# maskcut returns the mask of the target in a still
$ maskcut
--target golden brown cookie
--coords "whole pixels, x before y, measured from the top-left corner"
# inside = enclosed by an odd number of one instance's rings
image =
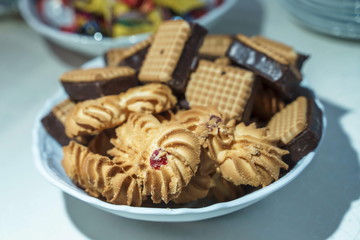
[[[195,72],[191,74],[191,77],[187,87],[185,95],[191,107],[197,105],[208,107],[216,107],[223,115],[225,119],[230,119],[235,118],[239,120],[249,119],[252,106],[252,100],[253,90],[255,83],[255,76],[252,72],[235,67],[223,66],[204,60],[200,60],[199,64]]]
[[[134,178],[123,171],[123,169],[115,164],[107,157],[92,153],[85,147],[72,141],[69,145],[63,148],[64,157],[62,163],[66,173],[72,180],[75,184],[82,188],[91,196],[104,198],[108,202],[116,204],[136,206],[140,206],[142,202],[142,198],[140,190],[140,186]]]
[[[288,169],[288,165],[282,161],[281,157],[289,152],[276,146],[276,140],[266,136],[266,128],[256,128],[255,123],[248,126],[240,122],[236,127],[234,134],[234,142],[229,150],[222,151],[218,155],[218,159],[219,168],[223,177],[236,185],[242,185],[240,184],[255,186],[266,186],[279,178],[280,168]]]
[[[182,189],[188,184],[197,171],[200,160],[200,146],[195,135],[179,124],[174,123],[162,124],[152,114],[136,113],[132,113],[128,121],[117,129],[117,138],[111,142],[115,145],[114,149],[108,152],[114,156],[113,161],[117,162],[121,166],[132,174],[136,173],[136,175],[142,184],[142,194],[145,196],[150,196],[154,203],[158,203],[162,201],[166,203],[175,198],[180,194]]]
[[[232,37],[228,35],[210,35],[210,34],[205,37],[201,47],[199,50],[199,54],[203,55],[219,57],[223,57],[227,54],[226,53],[232,42]]]
[[[93,100],[88,100],[77,104],[67,118],[65,128],[66,126],[66,134],[70,137],[82,135],[95,135],[106,129],[115,127],[126,121],[129,112],[135,112],[158,113],[171,109],[176,103],[176,99],[172,94],[170,88],[161,84],[149,84],[133,88],[132,88],[122,94],[103,97]]]

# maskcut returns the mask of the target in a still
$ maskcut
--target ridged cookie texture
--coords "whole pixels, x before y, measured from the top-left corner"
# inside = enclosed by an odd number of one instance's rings
[[[150,84],[142,86],[129,89],[127,92],[117,95],[106,96],[93,100],[89,100],[76,104],[76,105],[70,114],[68,114],[65,126],[66,133],[69,137],[73,137],[81,135],[95,135],[106,129],[115,127],[125,122],[128,116],[129,112],[135,112],[158,113],[168,110],[176,104],[176,99],[169,87],[161,84]]]
[[[115,147],[108,152],[115,157],[112,159],[129,172],[136,175],[142,186],[142,192],[143,196],[150,196],[154,203],[159,203],[163,201],[166,203],[175,198],[180,194],[182,190],[190,181],[197,171],[200,160],[200,145],[196,136],[190,131],[180,124],[176,123],[161,124],[157,118],[151,114],[141,113],[132,113],[127,122],[116,129],[117,134],[117,138],[112,140]]]
[[[110,203],[123,205],[140,206],[142,202],[142,198],[139,185],[136,179],[128,174],[119,166],[115,164],[107,157],[90,152],[86,147],[74,142],[70,142],[70,144],[63,148],[64,157],[62,161],[62,164],[67,174],[75,184],[82,188],[90,195],[95,197],[104,199]]]
[[[215,171],[214,165],[214,161],[216,161],[217,155],[219,152],[229,148],[233,140],[233,136],[234,128],[235,121],[230,121],[226,122],[223,118],[223,115],[214,107],[193,106],[190,110],[182,111],[178,112],[175,116],[176,121],[183,125],[197,136],[202,147],[202,162],[200,168],[200,172],[204,175],[206,175],[214,171]]]
[[[234,141],[230,149],[223,151],[218,154],[218,159],[219,168],[223,177],[236,185],[242,185],[261,186],[263,187],[268,185],[275,180],[278,180],[281,167],[282,169],[288,169],[288,165],[282,161],[282,156],[289,153],[288,151],[281,149],[276,146],[276,140],[266,136],[267,128],[256,128],[255,123],[247,126],[243,123],[241,123],[236,126],[234,134]]]

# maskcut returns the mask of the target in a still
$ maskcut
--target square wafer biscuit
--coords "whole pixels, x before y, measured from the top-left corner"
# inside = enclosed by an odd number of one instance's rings
[[[249,115],[249,110],[251,103],[250,99],[253,94],[253,89],[255,81],[255,77],[252,72],[235,67],[219,65],[209,61],[201,60],[195,72],[191,74],[191,77],[186,90],[186,98],[191,106],[199,105],[202,106],[215,106],[227,119],[234,118],[244,121],[245,115]]]
[[[200,49],[199,50],[199,54],[219,57],[223,57],[227,54],[226,53],[232,42],[232,37],[228,35],[207,35],[204,39],[203,43]]]
[[[154,39],[147,53],[139,74],[139,80],[144,83],[153,82],[160,82],[168,84],[173,90],[180,92],[184,91],[190,71],[197,54],[206,31],[205,29],[196,24],[181,20],[173,20],[171,21],[166,21],[161,24],[154,37]]]
[[[287,105],[284,109],[274,115],[267,125],[270,135],[280,140],[283,144],[287,144],[294,138],[302,132],[306,128],[307,124],[307,100],[305,97],[301,96],[291,103]]]

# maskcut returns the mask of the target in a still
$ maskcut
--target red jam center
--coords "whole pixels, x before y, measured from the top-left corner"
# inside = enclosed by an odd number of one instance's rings
[[[154,169],[159,170],[162,165],[166,165],[168,162],[167,155],[168,157],[169,153],[160,148],[156,150],[155,150],[150,157],[150,164]]]

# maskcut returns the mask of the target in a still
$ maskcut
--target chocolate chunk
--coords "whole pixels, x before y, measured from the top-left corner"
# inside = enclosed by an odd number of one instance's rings
[[[227,55],[231,60],[237,64],[253,71],[257,74],[263,77],[263,81],[275,90],[281,95],[288,100],[293,100],[296,96],[296,91],[302,78],[296,67],[290,64],[286,64],[286,59],[266,50],[262,51],[261,47],[257,46],[252,40],[240,35],[236,40],[235,39],[229,49]]]

